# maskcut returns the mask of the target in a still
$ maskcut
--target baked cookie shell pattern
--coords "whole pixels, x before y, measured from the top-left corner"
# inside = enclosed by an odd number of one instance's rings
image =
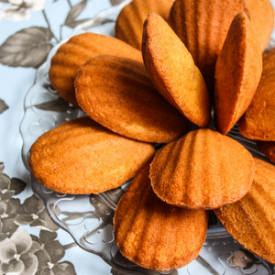
[[[57,192],[72,194],[97,194],[118,187],[134,176],[139,169],[154,155],[154,149],[152,145],[131,140],[114,134],[87,118],[81,118],[70,122],[67,122],[44,134],[33,144],[31,148],[29,162],[33,175],[46,187]]]
[[[263,60],[263,70],[260,82],[257,89],[256,93],[248,109],[245,114],[240,121],[239,125],[240,133],[245,137],[249,139],[255,140],[266,141],[275,141],[275,92],[274,94],[275,86],[275,79],[274,75],[275,67],[275,49],[272,49],[264,53]]]
[[[245,10],[245,6],[243,0],[217,0],[213,1],[205,0],[176,0],[173,5],[170,14],[170,24],[174,30],[184,43],[192,55],[196,65],[200,68],[210,88],[213,86],[213,78],[216,60],[222,48],[231,23],[234,17],[239,13]]]
[[[167,21],[169,13],[174,0],[133,0],[127,5],[123,8],[118,17],[116,22],[115,31],[115,36],[136,48],[141,50],[142,40],[142,36],[143,24],[148,15],[153,12],[160,15]]]
[[[254,30],[255,35],[259,41],[260,45],[261,45],[262,49],[264,49],[268,46],[274,26],[274,12],[273,7],[270,0],[245,0],[245,5]]]
[[[178,208],[167,205],[156,197],[151,188],[149,177],[149,165],[138,174],[128,189],[119,202],[114,218],[114,223],[115,241],[122,254],[127,258],[137,264],[145,268],[161,271],[167,271],[185,265],[197,257],[204,242],[206,237],[207,227],[207,215],[205,211],[201,210],[191,210]]]
[[[92,33],[86,33],[74,36],[62,45],[60,47],[52,58],[51,65],[49,72],[49,77],[53,87],[63,99],[75,105],[77,105],[75,97],[74,84],[74,80],[78,69],[83,65],[91,58],[98,55],[107,54],[111,53],[116,56],[127,57],[136,60],[141,61],[142,59],[140,52],[134,48],[120,40],[108,36]]]
[[[130,138],[148,142],[161,143],[166,143],[175,139],[185,132],[188,124],[181,114],[162,98],[152,85],[149,79],[142,63],[129,59],[110,56],[100,56],[90,60],[85,66],[80,69],[75,82],[77,100],[80,107],[93,119],[107,128],[117,133]]]
[[[186,207],[196,209],[212,209],[217,208],[229,203],[232,203],[242,198],[249,190],[251,186],[254,174],[254,160],[250,153],[240,144],[236,141],[217,132],[207,129],[201,129],[190,132],[177,141],[169,144],[162,148],[155,156],[151,164],[150,171],[150,177],[152,186],[154,191],[159,198],[169,204],[181,207]]]
[[[199,126],[204,127],[208,125],[210,118],[210,105],[208,91],[204,80],[199,70],[196,66],[191,55],[185,46],[166,22],[159,16],[155,14],[150,14],[144,25],[143,40],[143,46],[142,48],[144,64],[157,90],[176,108],[188,119],[195,124]]]
[[[256,92],[262,73],[262,52],[258,40],[256,39],[249,19],[245,13],[239,13],[234,19],[228,32],[228,34],[216,64],[215,79],[215,106],[217,126],[218,130],[224,134],[230,131],[231,129],[244,113],[250,104]]]
[[[233,237],[235,239],[247,249],[269,262],[275,264],[275,230],[274,226],[275,220],[275,170],[275,166],[259,159],[255,159],[256,167],[256,173],[252,187],[248,194],[241,200],[233,204],[227,205],[215,211],[216,215],[227,230]]]

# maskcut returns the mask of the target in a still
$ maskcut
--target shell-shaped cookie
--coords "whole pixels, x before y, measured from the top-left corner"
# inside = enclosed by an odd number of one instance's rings
[[[126,42],[136,48],[141,50],[142,38],[143,24],[149,13],[153,12],[158,14],[167,20],[172,5],[174,0],[133,0],[127,5],[123,8],[116,21],[115,34],[116,37]]]
[[[145,66],[154,84],[160,93],[187,118],[196,125],[204,127],[208,125],[210,117],[210,108],[209,97],[205,82],[199,70],[196,66],[191,55],[182,42],[163,18],[155,14],[151,14],[146,21],[144,25],[142,52]]]
[[[275,163],[275,142],[258,142],[258,146],[259,150],[267,156],[271,161]]]
[[[122,254],[128,259],[145,268],[161,271],[165,271],[185,265],[197,257],[206,237],[207,227],[207,215],[205,211],[201,210],[192,210],[173,207],[166,204],[157,198],[153,192],[150,184],[149,175],[149,164],[136,177],[126,192],[122,197],[115,212],[114,223],[115,241]]]
[[[158,143],[165,143],[175,139],[185,131],[187,123],[180,113],[162,98],[152,85],[150,80],[147,76],[146,72],[142,63],[124,58],[109,56],[99,56],[92,59],[84,66],[80,70],[75,82],[77,100],[80,107],[93,119],[110,130],[127,137],[142,141]]]
[[[215,99],[216,121],[218,130],[224,134],[230,131],[235,124],[246,111],[254,96],[261,77],[262,69],[262,52],[258,40],[255,38],[250,21],[245,13],[239,13],[234,19],[230,28],[222,50],[217,60],[215,75]]]
[[[109,54],[117,56],[126,57],[136,60],[142,60],[140,52],[124,42],[114,38],[102,35],[91,33],[85,33],[83,34],[77,35],[71,38],[59,48],[57,52],[52,59],[49,74],[50,80],[53,87],[63,99],[71,103],[76,104],[74,85],[74,80],[78,69],[91,58],[98,55]]]
[[[233,19],[237,14],[245,9],[243,0],[176,0],[173,5],[170,14],[170,23],[174,30],[184,43],[192,55],[196,64],[203,73],[209,85],[212,86],[213,79],[216,60],[222,48],[231,23]]]
[[[82,118],[69,122],[65,123],[39,137],[37,141],[32,145],[31,149],[29,163],[34,176],[44,185],[48,188],[57,192],[72,194],[94,194],[102,192],[118,187],[134,176],[139,169],[151,158],[154,153],[154,148],[149,144],[139,142],[127,139],[112,133],[105,129],[88,118]]]
[[[227,205],[215,211],[215,213],[226,229],[233,237],[236,240],[247,249],[271,263],[275,263],[275,194],[275,166],[261,160],[255,159],[256,167],[256,173],[252,187],[248,194],[241,200],[233,204]]]
[[[245,0],[245,3],[248,14],[251,20],[252,26],[254,30],[256,38],[257,37],[258,38],[262,48],[264,49],[269,43],[270,39],[274,26],[274,11],[270,0]]]
[[[262,76],[255,95],[247,111],[241,120],[239,126],[241,134],[247,138],[255,140],[270,141],[275,141],[275,78],[274,76],[275,72],[275,49],[272,49],[264,54],[263,63],[263,69]]]
[[[250,153],[240,144],[234,140],[217,132],[207,129],[201,129],[190,132],[185,136],[177,141],[169,144],[162,148],[155,156],[151,164],[150,173],[151,184],[156,195],[165,202],[176,206],[197,209],[203,208],[208,209],[212,209],[220,207],[226,204],[235,202],[244,196],[249,190],[251,186],[254,174],[254,160]]]

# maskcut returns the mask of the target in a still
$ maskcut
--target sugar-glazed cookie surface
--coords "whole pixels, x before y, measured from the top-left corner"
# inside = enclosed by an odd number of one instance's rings
[[[149,144],[133,141],[114,134],[87,118],[81,118],[79,119],[65,123],[43,134],[31,147],[29,163],[33,174],[44,186],[57,192],[72,194],[94,194],[102,192],[118,187],[134,176],[139,169],[151,158],[154,153],[154,148]]]
[[[197,257],[204,242],[206,237],[207,227],[207,215],[205,211],[201,210],[191,210],[173,207],[166,204],[157,198],[153,192],[150,184],[149,175],[149,165],[138,174],[128,189],[119,202],[115,214],[114,221],[115,241],[123,256],[137,264],[145,268],[161,271],[167,271],[185,265]]]

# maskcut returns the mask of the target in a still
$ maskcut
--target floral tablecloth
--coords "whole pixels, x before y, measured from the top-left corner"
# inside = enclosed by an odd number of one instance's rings
[[[92,18],[99,13],[119,3],[119,1],[98,0],[88,1],[84,0],[80,1],[60,0],[49,1],[39,0],[0,0],[0,77],[2,84],[0,95],[0,135],[1,139],[0,154],[0,274],[23,274],[28,275],[35,274],[110,274],[110,267],[104,263],[96,256],[78,247],[70,236],[52,222],[45,208],[44,203],[33,194],[29,185],[30,176],[23,163],[21,155],[22,139],[20,135],[19,128],[24,112],[24,99],[35,78],[36,70],[45,60],[52,47],[68,37],[84,24],[87,29],[90,24],[94,24]],[[98,18],[98,24],[103,23]]]
[[[22,160],[22,137],[20,131],[20,126],[24,113],[26,95],[33,83],[37,73],[37,69],[44,63],[53,47],[63,41],[74,33],[85,30],[89,30],[92,26],[109,24],[113,19],[102,16],[112,7],[119,7],[121,0],[53,0],[49,1],[39,0],[0,0],[0,78],[1,82],[0,95],[0,232],[0,274],[49,274],[54,275],[87,274],[129,274],[116,271],[97,256],[84,250],[77,245],[71,236],[52,221],[42,200],[34,194],[30,185],[31,180],[30,175]],[[270,274],[274,272],[273,267],[258,261],[253,255],[250,255],[237,248],[231,256],[231,264],[243,273],[251,274],[258,270],[258,274]],[[187,267],[179,274],[234,274],[229,271],[219,271],[208,262],[200,258],[192,268],[192,273]],[[62,104],[54,100],[50,108],[62,108]],[[43,105],[43,109],[50,107]]]

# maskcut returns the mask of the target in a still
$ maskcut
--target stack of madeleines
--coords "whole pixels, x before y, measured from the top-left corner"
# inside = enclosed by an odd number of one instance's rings
[[[39,137],[32,147],[30,154],[30,166],[35,177],[48,188],[58,192],[73,194],[95,194],[116,188],[133,178],[132,183],[119,201],[114,218],[115,241],[122,254],[128,259],[145,268],[164,271],[183,266],[197,257],[206,238],[208,225],[207,211],[212,209],[219,220],[233,237],[247,249],[271,263],[275,263],[275,166],[269,162],[253,157],[245,147],[226,134],[238,123],[241,135],[258,143],[259,149],[275,162],[275,50],[264,51],[269,42],[274,24],[274,16],[272,6],[268,0],[134,0],[121,11],[116,23],[115,38],[92,33],[86,33],[75,36],[61,46],[53,58],[49,74],[52,85],[61,97],[83,110],[88,116],[63,124]]]

